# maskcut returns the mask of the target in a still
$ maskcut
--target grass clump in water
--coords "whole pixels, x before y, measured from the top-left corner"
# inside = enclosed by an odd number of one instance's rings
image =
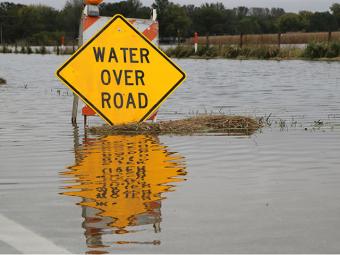
[[[0,77],[0,85],[6,84],[6,80]]]
[[[306,48],[304,52],[304,57],[312,59],[325,58],[335,58],[340,56],[340,43],[338,42],[333,42],[329,44],[325,43],[309,43]]]
[[[146,123],[128,124],[113,126],[106,125],[99,127],[94,127],[90,128],[90,132],[97,135],[120,134],[155,134],[160,135],[167,134],[188,135],[197,134],[218,133],[238,135],[250,135],[260,128],[261,124],[256,120],[249,117],[218,115],[202,115],[181,120],[167,121],[163,121],[156,123]]]
[[[8,53],[12,53],[12,50],[10,48],[5,45],[3,47],[2,45],[1,52],[1,53],[8,54]]]
[[[276,46],[264,45],[247,45],[241,48],[240,46],[233,45],[220,45],[219,47],[215,46],[205,47],[207,46],[199,46],[197,53],[194,52],[194,48],[191,46],[183,46],[181,45],[174,48],[170,48],[166,50],[166,54],[170,57],[181,58],[197,57],[202,58],[216,58],[239,59],[290,59],[299,58],[303,57],[303,50],[298,48],[280,48]],[[333,52],[337,52],[336,49],[333,49]]]
[[[170,48],[165,51],[165,52],[169,57],[182,58],[186,58],[191,56],[194,55],[194,51],[193,47],[183,46],[178,46],[174,48]]]
[[[44,55],[48,53],[47,48],[45,46],[41,46],[41,47],[35,49],[35,53],[37,54],[41,54]]]
[[[304,57],[312,59],[318,58],[322,58],[326,55],[327,51],[327,44],[323,43],[309,43],[306,48],[304,52]]]

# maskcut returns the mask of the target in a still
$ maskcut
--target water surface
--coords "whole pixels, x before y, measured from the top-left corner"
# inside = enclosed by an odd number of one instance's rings
[[[206,136],[119,136],[95,137],[83,132],[81,117],[79,128],[74,129],[70,124],[70,113],[73,95],[54,78],[54,72],[67,57],[30,55],[0,55],[0,76],[7,80],[9,84],[0,86],[0,227],[0,253],[49,253],[53,252],[92,253],[298,253],[339,253],[340,223],[340,177],[339,164],[340,130],[339,63],[296,61],[177,60],[178,64],[187,71],[189,79],[169,99],[161,109],[159,119],[174,119],[199,113],[221,112],[262,117],[268,126],[250,137]],[[90,118],[90,126],[103,123],[97,118]]]

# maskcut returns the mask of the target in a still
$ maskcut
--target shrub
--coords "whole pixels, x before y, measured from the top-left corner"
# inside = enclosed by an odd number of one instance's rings
[[[250,49],[249,56],[246,57],[249,57],[261,59],[268,59],[277,57],[279,54],[279,48],[273,47],[255,47]]]
[[[194,48],[190,46],[178,46],[174,48],[168,48],[165,52],[169,57],[184,58],[189,57],[193,55],[194,55]]]
[[[252,57],[252,49],[248,47],[242,47],[244,48],[240,48],[240,53],[238,54],[242,57],[247,58]]]
[[[228,46],[223,49],[223,56],[227,58],[236,58],[240,55],[241,49],[238,47]]]
[[[303,55],[304,57],[312,59],[317,58],[321,58],[325,57],[328,50],[327,44],[323,43],[309,43],[306,48]]]
[[[26,54],[26,48],[23,46],[21,46],[20,54],[21,53],[22,54]]]
[[[15,44],[14,53],[16,54],[20,53],[19,52],[17,44]]]
[[[12,50],[5,45],[2,47],[2,53],[7,54],[8,53],[12,53]]]
[[[334,58],[340,56],[340,42],[332,42],[329,46],[326,53],[326,57],[329,58]]]
[[[177,46],[174,50],[173,54],[174,54],[175,57],[179,58],[183,58],[192,56],[194,53],[194,49],[192,47],[188,46]]]
[[[219,54],[219,50],[216,46],[212,46],[210,47],[206,50],[205,56],[206,55],[208,57],[217,57]]]
[[[74,54],[75,50],[77,50],[77,48],[74,49],[70,47],[66,47],[62,50],[60,50],[61,54],[64,55],[70,55]]]
[[[36,55],[37,54],[44,54],[42,55],[47,54],[47,50],[45,46],[42,46],[38,48],[35,50]]]
[[[174,49],[175,48],[169,48],[165,50],[163,50],[168,57],[173,57]]]
[[[32,48],[30,48],[32,47],[28,45],[26,48],[27,48],[26,53],[28,54],[32,54],[33,52]]]
[[[205,56],[208,49],[206,46],[200,46],[199,45],[198,50],[196,54],[199,56]]]
[[[278,57],[283,58],[298,58],[303,57],[303,53],[304,53],[303,49],[298,48],[294,47],[290,48],[291,47],[283,47],[285,48],[281,48],[280,51],[278,55]]]

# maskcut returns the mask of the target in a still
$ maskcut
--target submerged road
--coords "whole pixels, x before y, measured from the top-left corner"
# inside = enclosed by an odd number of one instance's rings
[[[340,159],[339,155],[340,141],[340,63],[297,61],[178,60],[179,65],[188,73],[188,81],[179,88],[160,109],[159,119],[176,119],[200,113],[222,112],[237,115],[263,116],[266,127],[251,136],[113,136],[97,137],[84,132],[80,118],[79,128],[73,129],[70,123],[73,95],[54,78],[54,70],[65,60],[66,56],[12,55],[0,55],[0,76],[7,80],[7,84],[0,87],[0,253],[146,253],[340,253]],[[90,118],[90,126],[103,124],[99,118]]]

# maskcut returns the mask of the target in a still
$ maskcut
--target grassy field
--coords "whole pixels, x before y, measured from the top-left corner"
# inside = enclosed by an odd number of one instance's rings
[[[312,42],[328,42],[329,32],[305,33],[297,32],[299,33],[281,33],[281,44],[306,44]],[[256,34],[253,35],[243,35],[243,45],[252,44],[261,45],[266,44],[277,45],[279,41],[279,34],[262,34],[260,35]],[[240,45],[240,35],[224,35],[222,36],[210,36],[209,39],[210,44],[217,45]],[[340,32],[331,32],[331,41],[340,41]],[[199,44],[206,44],[206,37],[199,37]],[[192,44],[193,40],[192,38],[187,40],[187,44]]]

